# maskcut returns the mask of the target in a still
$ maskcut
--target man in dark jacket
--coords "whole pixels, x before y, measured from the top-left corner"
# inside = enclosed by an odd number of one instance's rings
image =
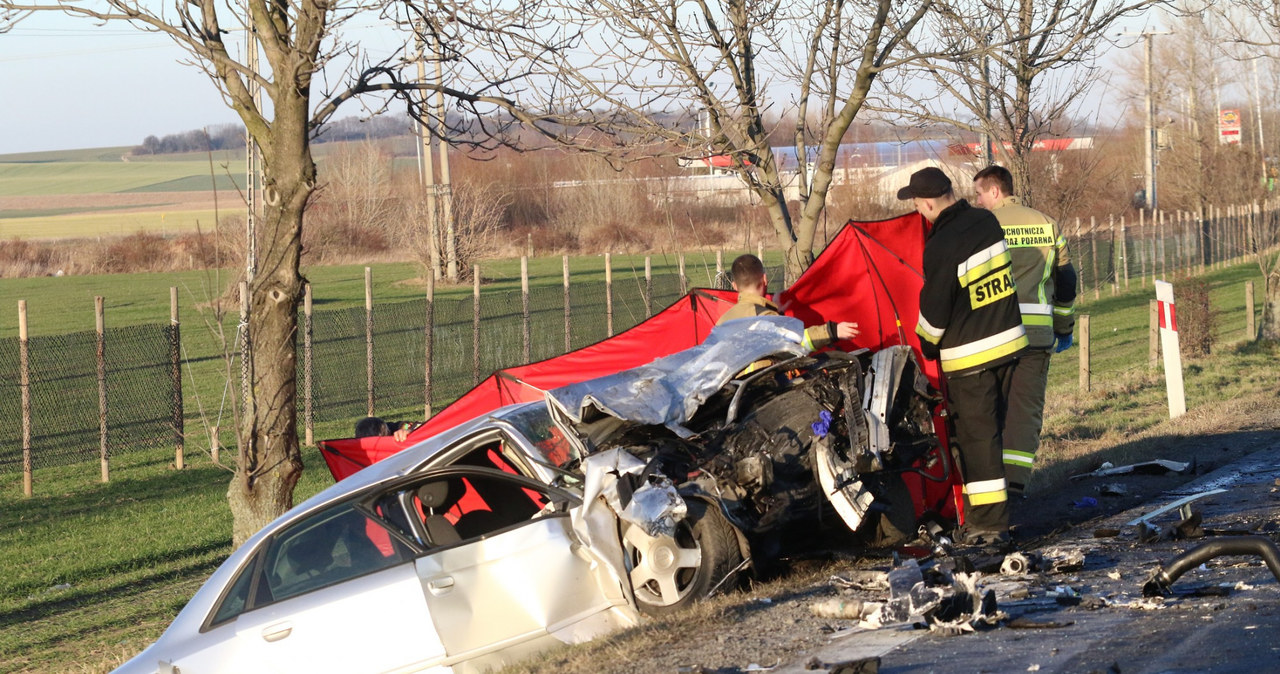
[[[1013,364],[1027,345],[1011,269],[1011,260],[1000,224],[988,210],[971,207],[966,200],[955,198],[950,179],[940,170],[931,166],[912,174],[909,184],[897,192],[900,200],[912,199],[917,212],[934,223],[923,254],[924,278],[917,329],[923,356],[939,361],[946,381],[948,406],[955,430],[952,440],[959,450],[964,480],[965,523],[960,542],[979,545],[1002,544],[1008,540],[1008,494],[1002,459],[1002,431],[1008,403],[1009,375]]]

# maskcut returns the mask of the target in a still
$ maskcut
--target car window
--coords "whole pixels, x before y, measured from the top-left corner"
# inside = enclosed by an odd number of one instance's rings
[[[544,512],[551,500],[545,492],[506,478],[500,475],[468,474],[436,477],[413,486],[413,516],[419,517],[429,546],[436,547],[465,543],[535,518]]]
[[[295,524],[276,536],[267,554],[263,572],[273,600],[277,601],[392,566],[408,559],[412,556],[405,546],[378,523],[347,503]]]
[[[531,405],[505,414],[502,418],[520,431],[540,455],[539,460],[557,467],[561,467],[578,457],[578,451],[553,422],[545,406],[541,405]]]

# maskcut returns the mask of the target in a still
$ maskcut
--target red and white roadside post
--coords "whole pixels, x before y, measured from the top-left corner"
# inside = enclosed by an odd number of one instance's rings
[[[1170,414],[1171,419],[1185,414],[1186,408],[1173,287],[1171,283],[1163,281],[1155,281],[1157,301],[1158,321]]]

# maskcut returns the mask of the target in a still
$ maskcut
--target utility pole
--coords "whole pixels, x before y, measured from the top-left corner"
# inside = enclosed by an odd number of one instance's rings
[[[444,93],[438,89],[436,93],[436,109],[441,131],[440,153],[441,173],[441,185],[439,193],[441,197],[441,211],[445,226],[446,236],[446,261],[447,277],[450,282],[456,282],[458,278],[458,263],[456,247],[456,235],[454,217],[452,211],[452,191],[448,152],[449,144],[443,140],[445,127]],[[439,42],[434,40],[433,47],[435,54],[435,71],[437,84],[443,85],[442,59]]]
[[[982,168],[994,165],[994,151],[992,146],[991,121],[991,87],[989,71],[990,58],[989,53],[992,29],[984,26],[983,40],[982,73],[984,88],[984,109],[982,141]]]
[[[1261,92],[1259,87],[1258,70],[1258,58],[1254,58],[1252,61],[1254,85],[1255,116],[1257,120],[1257,141],[1262,173],[1261,174],[1262,183],[1265,188],[1267,181],[1267,168],[1265,146],[1263,134],[1262,109],[1261,106]]]
[[[246,204],[247,208],[246,227],[247,250],[246,255],[246,280],[251,287],[256,275],[257,252],[256,237],[256,226],[258,206],[258,195],[261,185],[261,151],[246,126],[245,138],[246,144]],[[246,29],[246,64],[250,73],[248,84],[250,94],[256,108],[261,111],[261,88],[257,79],[259,66],[258,61],[259,56],[255,28],[250,24]]]
[[[1145,192],[1147,208],[1153,213],[1158,209],[1157,190],[1157,171],[1158,157],[1157,136],[1155,122],[1155,99],[1152,78],[1152,38],[1157,35],[1170,35],[1174,31],[1145,31],[1141,33],[1122,33],[1118,35],[1127,36],[1139,35],[1144,38],[1146,109],[1145,122],[1145,146],[1146,180]]]
[[[434,160],[432,154],[433,140],[426,122],[420,120],[417,128],[420,142],[418,147],[420,176],[426,201],[429,254],[432,268],[430,272],[434,280],[440,280],[441,273],[436,197],[436,187],[434,175]],[[420,37],[419,43],[418,78],[420,83],[426,83],[425,61],[427,52],[424,39]],[[423,89],[420,115],[425,114],[428,109],[428,93]],[[425,28],[420,33],[425,33]]]

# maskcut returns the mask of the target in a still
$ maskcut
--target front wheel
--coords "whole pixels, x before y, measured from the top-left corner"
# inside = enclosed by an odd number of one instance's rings
[[[677,524],[674,536],[649,536],[641,527],[628,523],[623,534],[623,540],[630,568],[630,578],[639,609],[649,615],[663,615],[675,612],[705,597],[729,574],[734,572],[742,560],[735,531],[717,507],[695,499],[687,499],[688,515]]]

